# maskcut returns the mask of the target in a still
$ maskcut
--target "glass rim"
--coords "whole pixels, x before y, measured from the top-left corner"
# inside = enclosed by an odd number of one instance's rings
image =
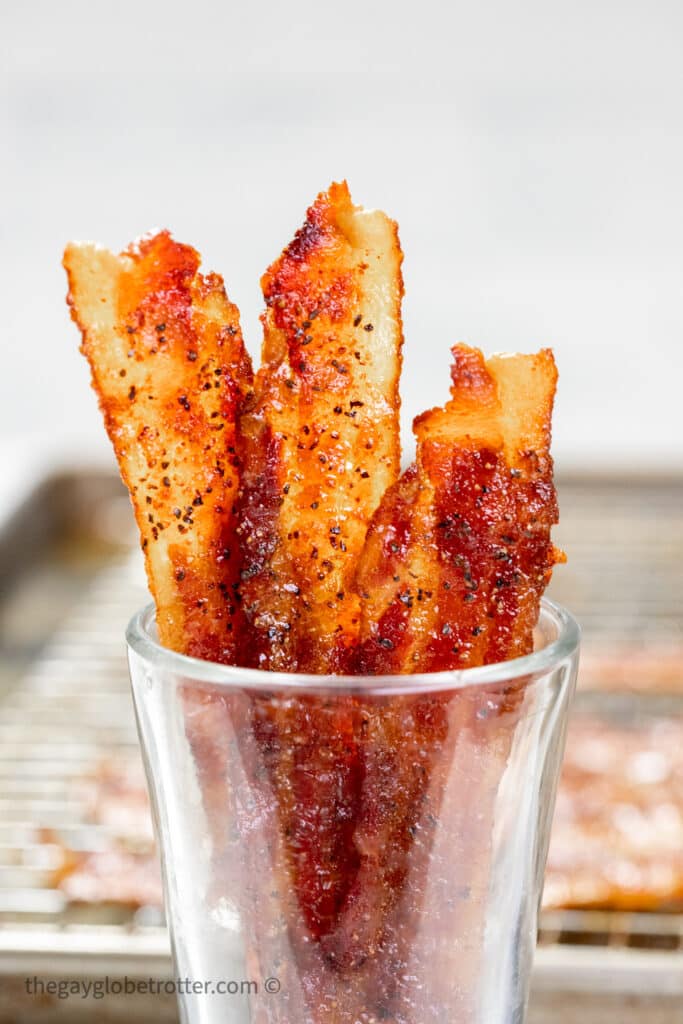
[[[539,619],[549,619],[555,627],[557,635],[553,640],[529,654],[502,662],[470,668],[428,673],[362,676],[358,675],[323,675],[281,672],[227,665],[182,654],[161,645],[150,632],[150,626],[155,618],[155,607],[153,602],[140,609],[131,619],[126,631],[127,644],[136,655],[156,667],[199,681],[222,685],[228,688],[244,688],[265,690],[282,689],[313,691],[339,690],[391,694],[410,691],[426,692],[458,689],[511,682],[525,676],[536,676],[553,668],[574,655],[579,645],[580,625],[565,608],[545,596],[541,601]]]

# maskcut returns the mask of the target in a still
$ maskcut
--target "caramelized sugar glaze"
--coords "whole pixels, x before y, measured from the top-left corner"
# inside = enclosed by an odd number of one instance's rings
[[[141,240],[119,255],[91,245],[69,244],[64,257],[72,316],[82,331],[82,349],[91,366],[93,383],[124,482],[129,489],[141,537],[150,588],[156,603],[160,642],[178,652],[220,662],[235,663],[241,631],[236,589],[239,581],[239,552],[234,508],[240,483],[235,451],[238,409],[251,383],[251,366],[243,345],[238,309],[228,301],[220,276],[199,274],[200,254],[163,232]]]
[[[219,276],[198,274],[199,255],[163,232],[116,256],[94,247],[70,245],[65,256],[73,315],[79,325],[108,431],[135,508],[163,645],[210,660],[284,672],[373,675],[436,672],[502,661],[530,652],[540,599],[558,555],[549,538],[557,513],[549,447],[556,372],[551,352],[485,359],[477,349],[454,346],[450,402],[416,419],[417,461],[400,477],[398,376],[401,362],[401,254],[395,224],[384,215],[355,208],[344,183],[319,196],[294,240],[264,276],[264,357],[255,379],[243,346],[237,309],[228,300]],[[250,956],[265,966],[283,936],[309,987],[298,1017],[311,1022],[356,1020],[352,1013],[375,1013],[377,1019],[407,1021],[403,977],[428,898],[415,881],[430,853],[454,750],[469,749],[481,773],[462,794],[459,812],[471,835],[472,861],[462,875],[465,890],[485,871],[493,795],[483,782],[503,761],[520,694],[486,693],[369,698],[344,694],[223,693],[220,688],[187,686],[184,725],[202,778],[202,795],[214,849],[227,878],[243,869],[243,911]],[[248,808],[220,770],[228,736],[255,805]],[[249,838],[250,865],[230,864],[230,821]],[[329,973],[347,980],[347,1004],[335,1014],[325,1002]],[[267,893],[255,880],[271,876]]]
[[[395,223],[383,214],[354,207],[345,184],[332,186],[310,209],[303,227],[261,280],[266,303],[262,364],[240,420],[242,496],[239,512],[243,567],[240,591],[250,628],[244,664],[257,668],[315,673],[337,673],[351,670],[360,622],[359,600],[354,588],[354,571],[365,541],[368,523],[387,488],[398,478],[400,457],[398,380],[401,362],[401,254]]]

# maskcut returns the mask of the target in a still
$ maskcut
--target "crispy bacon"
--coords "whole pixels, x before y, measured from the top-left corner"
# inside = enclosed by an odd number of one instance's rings
[[[110,848],[91,851],[73,851],[62,849],[63,861],[53,876],[53,884],[59,888],[70,904],[94,904],[123,905],[136,910],[141,907],[160,907],[163,901],[161,876],[157,854],[154,850],[140,851],[128,849],[122,844],[113,844]]]
[[[557,513],[548,443],[556,374],[552,353],[484,359],[479,350],[455,346],[451,401],[416,419],[417,461],[399,480],[398,387],[401,356],[401,256],[395,224],[383,214],[354,208],[345,183],[319,196],[294,240],[262,278],[265,299],[263,364],[253,384],[234,306],[229,305],[219,278],[198,275],[198,254],[162,233],[117,257],[91,247],[69,246],[66,256],[74,318],[80,324],[105,418],[139,521],[163,644],[202,657],[288,672],[413,673],[466,667],[510,658],[530,651],[540,598],[558,555],[549,538]],[[281,692],[224,694],[220,688],[187,686],[182,695],[186,733],[196,764],[219,888],[242,894],[248,962],[259,977],[283,943],[305,986],[287,1012],[315,1022],[338,983],[345,991],[336,1019],[369,1015],[398,1021],[416,993],[402,984],[426,907],[439,921],[446,949],[458,914],[473,948],[480,940],[494,798],[518,711],[516,697],[485,692],[388,696]],[[461,889],[475,892],[469,910],[454,906],[441,913],[442,891],[422,892],[428,860],[452,856],[436,832],[444,804],[473,856],[458,855]],[[470,788],[461,794],[450,785],[455,760],[474,771]],[[467,976],[466,958],[457,969],[445,954],[443,980]]]
[[[199,274],[200,256],[193,248],[176,242],[165,231],[141,240],[119,255],[93,245],[69,244],[64,257],[72,316],[83,334],[82,350],[90,362],[94,385],[123,478],[131,495],[144,550],[149,585],[156,602],[160,642],[177,651],[217,661],[232,663],[236,657],[238,556],[234,507],[239,485],[235,440],[235,420],[244,394],[251,383],[251,367],[243,345],[237,308],[228,301],[220,276]]]
[[[480,351],[459,344],[453,350],[451,399],[444,408],[429,411],[416,418],[417,461],[387,494],[376,512],[358,568],[356,587],[363,606],[357,671],[365,673],[411,673],[455,669],[505,660],[529,652],[542,593],[549,580],[553,564],[563,556],[551,544],[550,531],[558,517],[549,447],[556,369],[550,349],[531,355],[494,356],[486,362]]]
[[[549,851],[543,903],[548,908],[566,907],[640,911],[683,910],[683,716],[641,718],[624,724],[605,717],[577,714],[570,721],[565,759],[560,782]]]
[[[485,360],[477,350],[455,347],[452,396],[447,406],[424,414],[416,420],[417,461],[387,493],[374,518],[359,565],[357,584],[363,613],[357,670],[367,674],[430,671],[469,666],[510,657],[529,650],[540,598],[554,559],[549,529],[557,517],[549,453],[550,415],[555,384],[555,368],[550,353]],[[373,984],[400,999],[393,980],[404,968],[423,909],[409,889],[419,856],[436,857],[427,823],[438,820],[446,783],[439,752],[464,742],[479,750],[478,768],[495,776],[502,771],[519,701],[512,696],[468,690],[447,695],[393,697],[376,717],[366,713],[367,725],[359,745],[364,792],[356,816],[352,843],[358,855],[358,869],[335,928],[326,941],[341,962],[368,963],[372,950],[384,950]],[[483,778],[457,797],[471,843],[472,859],[458,858],[462,884],[474,893],[487,869],[492,811]],[[484,916],[479,897],[460,927],[475,942]],[[480,723],[476,713],[487,704],[493,720]],[[496,718],[501,720],[500,746],[486,740],[494,738]],[[443,976],[454,977],[460,969],[450,962]]]
[[[359,598],[349,589],[370,517],[399,471],[398,381],[401,340],[401,256],[394,223],[381,213],[368,213],[353,207],[346,184],[334,186],[311,207],[304,227],[262,280],[266,303],[263,363],[255,382],[254,396],[241,420],[243,477],[241,510],[243,565],[241,592],[251,626],[249,662],[259,667],[289,671],[334,672],[347,668],[358,630]],[[294,894],[297,910],[290,923],[290,940],[297,948],[295,919],[304,921],[308,939],[320,943],[335,927],[358,861],[352,838],[360,787],[357,716],[351,699],[329,706],[316,697],[292,697],[286,700],[254,699],[254,733],[277,804],[286,875],[280,885]]]
[[[263,362],[255,381],[254,394],[240,423],[244,473],[240,514],[243,566],[241,590],[250,627],[249,663],[264,669],[326,673],[344,670],[358,631],[359,601],[352,587],[353,574],[371,516],[399,471],[398,383],[402,337],[400,307],[402,292],[401,255],[395,223],[384,214],[353,207],[346,183],[333,185],[310,207],[305,225],[261,280],[265,298]]]

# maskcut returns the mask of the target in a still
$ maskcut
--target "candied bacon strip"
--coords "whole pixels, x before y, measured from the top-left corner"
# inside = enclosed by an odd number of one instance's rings
[[[323,944],[331,961],[341,968],[354,969],[377,957],[384,944],[387,924],[398,903],[405,897],[404,887],[415,851],[416,823],[422,819],[426,797],[429,790],[435,807],[439,804],[432,783],[435,767],[440,761],[444,747],[454,740],[449,733],[448,704],[441,696],[396,696],[361,699],[358,708],[358,772],[360,785],[351,827],[351,842],[346,852],[347,863],[356,865],[347,883],[344,901]],[[426,835],[420,842],[428,852],[428,839]],[[387,970],[386,960],[384,965],[371,970]],[[389,963],[396,951],[388,951]]]
[[[416,418],[417,461],[388,493],[374,517],[358,567],[356,586],[363,605],[357,668],[360,673],[413,673],[455,669],[505,660],[529,652],[542,594],[551,576],[553,564],[563,556],[551,544],[550,531],[558,516],[549,449],[552,407],[557,375],[550,349],[531,355],[495,356],[486,361],[480,351],[458,344],[453,350],[451,399],[444,408],[431,410]]]
[[[249,664],[263,669],[325,673],[343,671],[358,631],[359,603],[351,582],[370,518],[399,472],[398,380],[401,360],[401,255],[395,223],[379,211],[366,211],[353,205],[345,182],[318,196],[298,234],[261,280],[265,299],[263,360],[255,381],[254,395],[240,421],[242,462],[244,466],[240,515],[243,563],[241,592],[250,626]]]
[[[254,397],[241,419],[243,478],[241,506],[243,565],[241,592],[250,624],[251,665],[288,671],[331,672],[344,669],[358,629],[358,597],[348,590],[369,520],[386,486],[397,478],[399,462],[398,383],[401,338],[400,307],[402,287],[396,226],[384,214],[366,212],[353,207],[346,185],[335,185],[309,209],[306,225],[262,280],[266,304],[263,366],[256,379]],[[319,942],[334,926],[357,863],[350,835],[358,797],[358,746],[352,702],[328,709],[322,701],[294,696],[285,702],[254,701],[254,729],[277,802],[291,889],[311,938]]]
[[[234,443],[236,418],[244,393],[251,383],[251,367],[243,345],[237,308],[228,301],[220,276],[199,274],[200,254],[163,232],[142,239],[119,255],[89,244],[69,244],[64,257],[72,316],[83,334],[82,350],[91,365],[93,383],[124,482],[129,489],[141,537],[150,588],[155,599],[160,640],[166,646],[186,654],[228,663],[236,661],[238,606],[235,596],[239,564],[234,505],[240,483]]]
[[[358,858],[352,839],[362,780],[356,703],[351,696],[339,696],[329,701],[325,696],[308,695],[274,698],[254,698],[252,722],[255,737],[277,800],[282,831],[289,860],[289,886],[297,899],[299,912],[311,939],[318,941],[336,927],[337,917],[357,868]]]
[[[542,589],[549,575],[554,553],[548,535],[557,515],[548,448],[555,370],[550,354],[485,361],[478,351],[456,347],[451,403],[417,419],[418,460],[386,495],[372,523],[356,581],[364,608],[357,670],[368,674],[431,671],[502,659],[529,649]],[[369,729],[361,744],[363,794],[352,839],[360,864],[337,925],[326,942],[341,963],[370,964],[376,955],[375,981],[386,993],[385,1005],[394,1009],[403,997],[393,980],[402,973],[423,908],[410,887],[419,859],[413,837],[420,834],[423,857],[433,856],[428,823],[437,819],[446,779],[440,753],[454,744],[481,742],[484,729],[493,736],[493,725],[478,722],[477,710],[489,700],[486,693],[464,691],[453,695],[393,698],[375,721],[368,715]],[[490,842],[492,798],[480,779],[458,797],[472,843],[473,866],[461,855],[463,885],[477,884]],[[518,708],[514,699],[502,696],[496,715],[501,717],[500,749],[490,751],[491,779],[501,773]],[[479,898],[470,910],[473,939],[483,913]]]

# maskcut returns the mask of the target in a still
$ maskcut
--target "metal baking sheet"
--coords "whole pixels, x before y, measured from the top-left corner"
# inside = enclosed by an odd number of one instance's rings
[[[22,1000],[21,986],[27,974],[43,972],[65,977],[142,971],[159,977],[170,970],[166,934],[158,913],[107,904],[73,905],[56,886],[46,830],[57,841],[85,851],[107,842],[107,826],[90,820],[87,806],[80,805],[72,784],[106,757],[130,759],[139,757],[126,671],[123,632],[131,612],[147,598],[127,498],[114,475],[72,472],[41,481],[0,536],[0,649],[4,666],[0,683],[0,1012],[0,1021],[74,1020],[75,1005]],[[586,645],[637,643],[656,652],[658,643],[680,642],[683,577],[679,568],[683,561],[683,480],[597,482],[578,478],[560,485],[563,521],[556,540],[571,553],[571,562],[557,572],[552,595],[574,609],[583,625]],[[530,1021],[643,1021],[679,1024],[683,984],[683,918],[672,915],[624,915],[571,912],[543,916]],[[674,678],[666,692],[625,693],[582,691],[577,706],[628,717],[683,708],[683,691]],[[174,1020],[173,1000],[118,1004],[106,1001],[107,1018]],[[645,993],[649,1002],[647,1019],[631,1013]],[[591,999],[596,1011],[586,1017]],[[97,1020],[106,1007],[99,1003]]]

